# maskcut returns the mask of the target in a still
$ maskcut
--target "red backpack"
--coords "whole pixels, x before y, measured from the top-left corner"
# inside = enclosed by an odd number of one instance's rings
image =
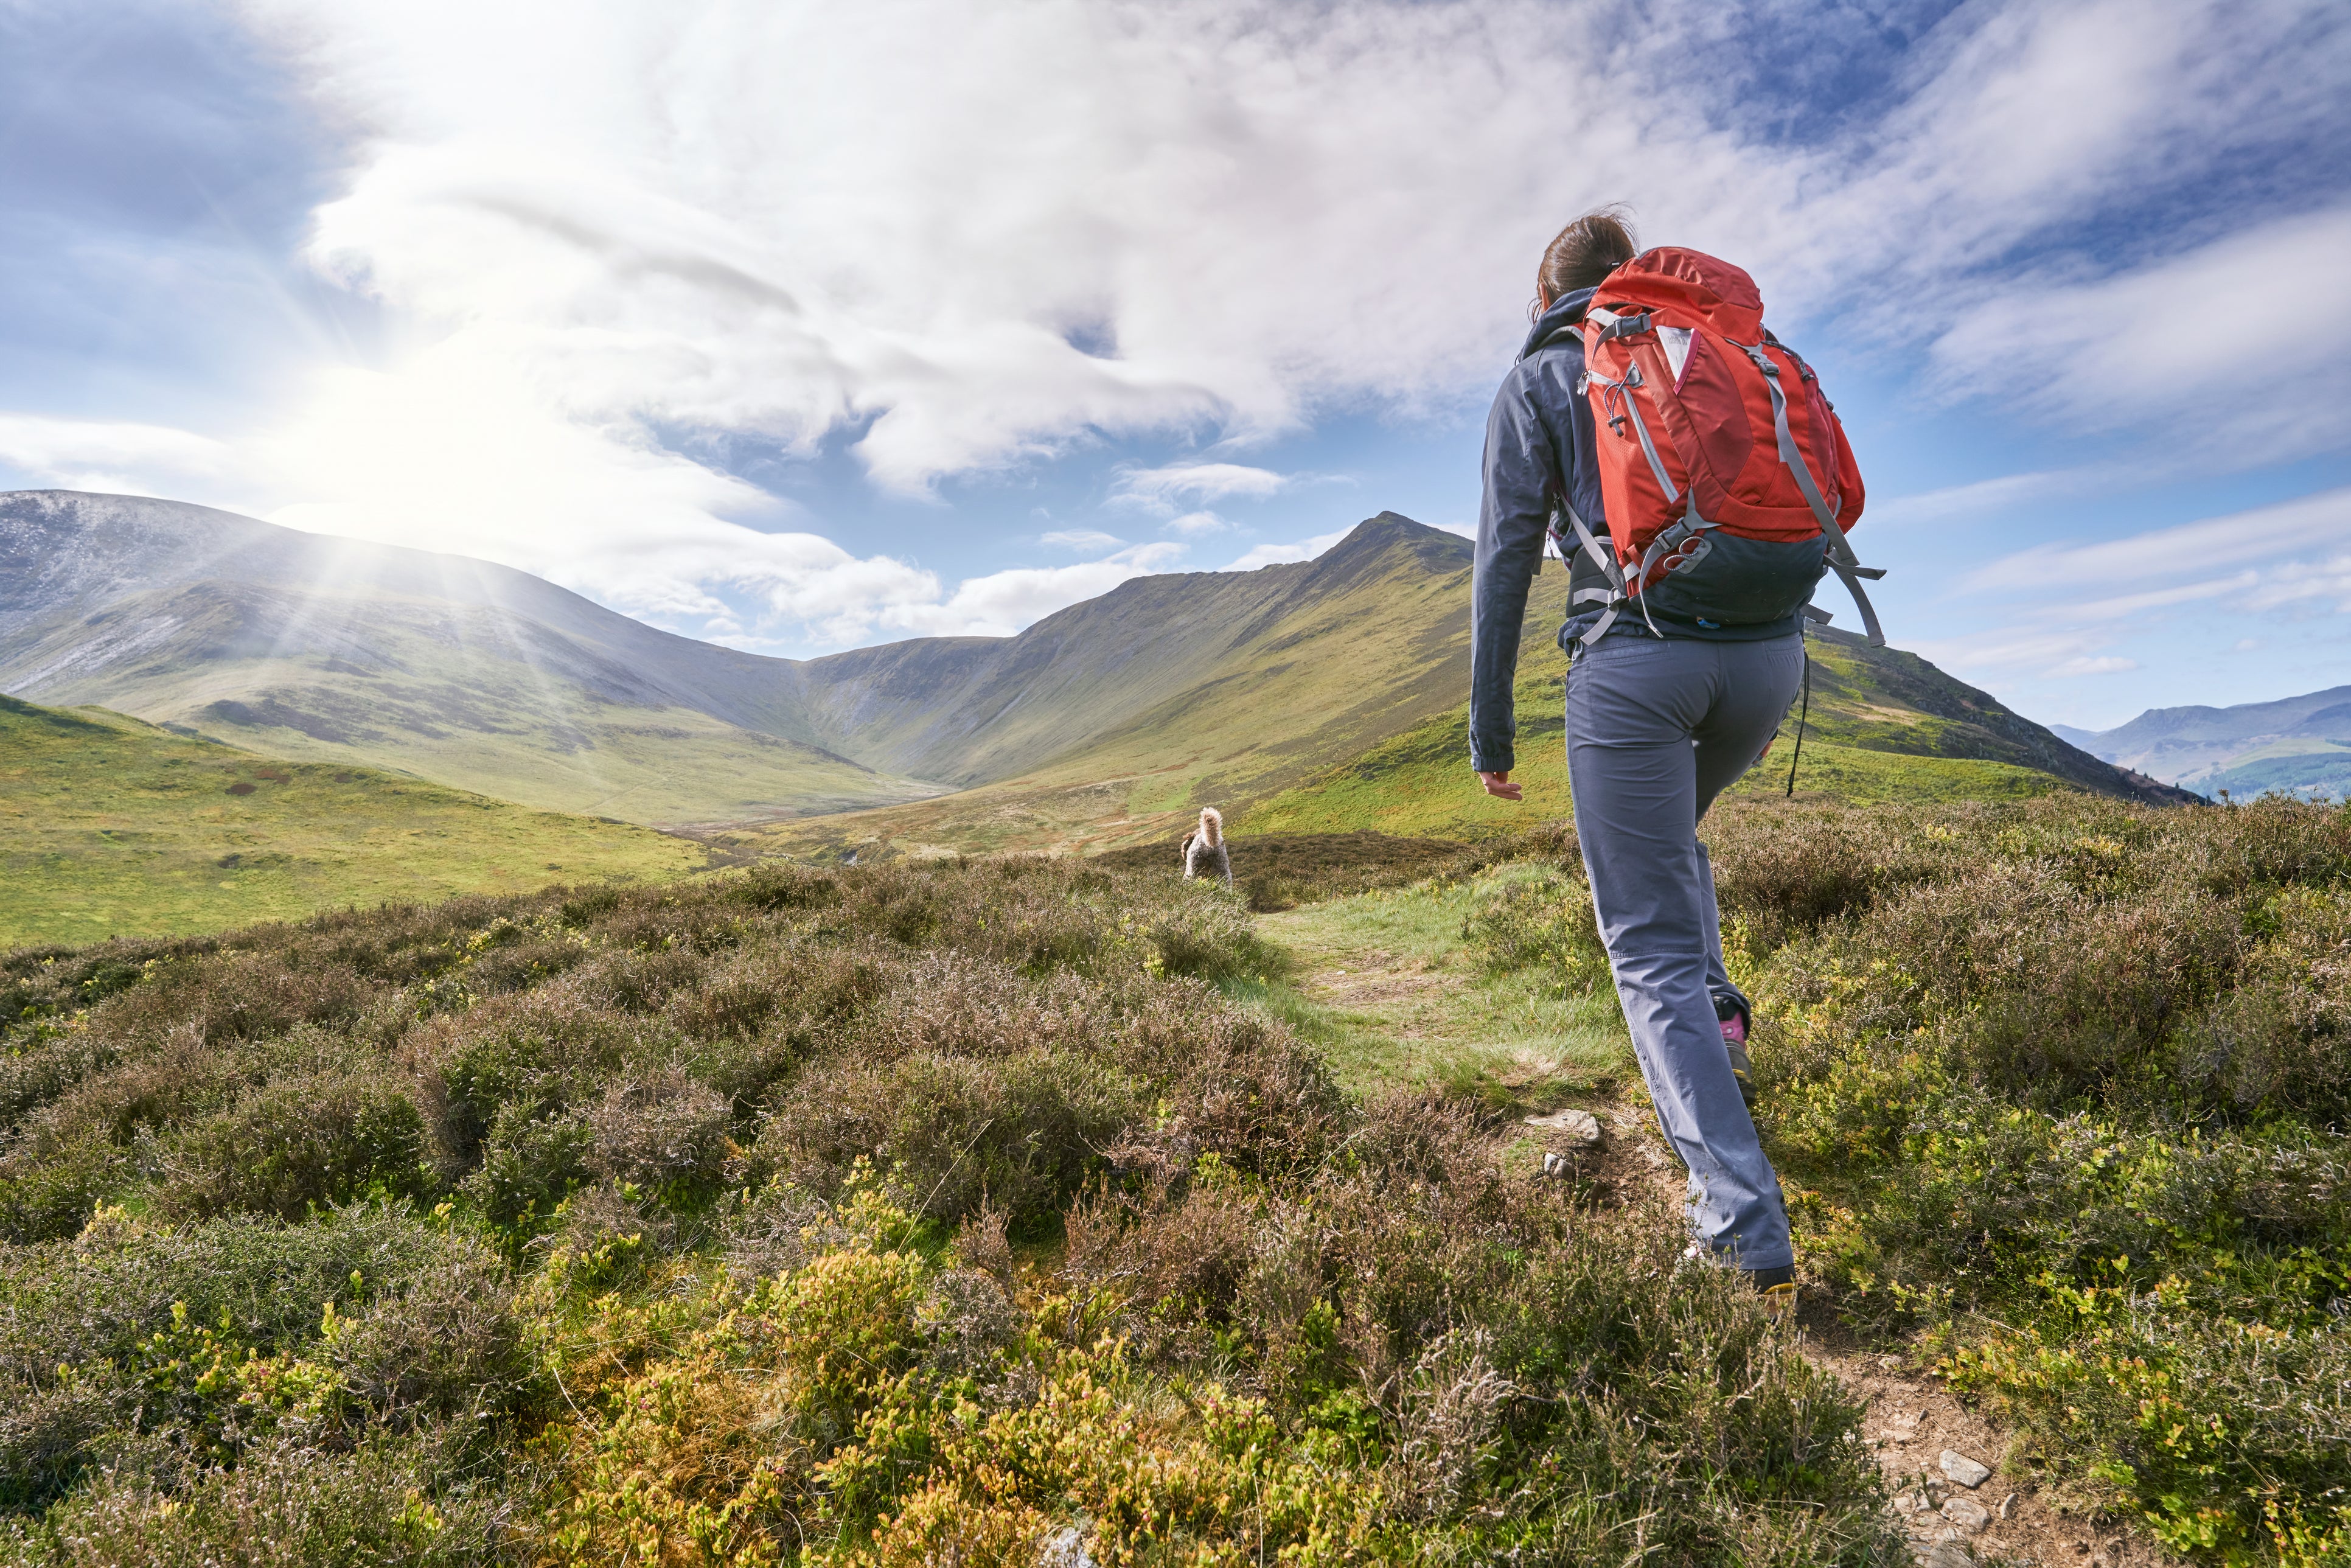
[[[1882,628],[1858,581],[1884,572],[1860,566],[1844,537],[1863,511],[1864,485],[1842,426],[1811,368],[1763,328],[1761,295],[1744,270],[1693,250],[1667,247],[1649,250],[1615,268],[1597,288],[1580,325],[1586,367],[1578,389],[1589,397],[1612,555],[1571,508],[1562,508],[1581,545],[1609,577],[1611,590],[1584,589],[1576,600],[1607,603],[1606,614],[1579,642],[1594,642],[1624,610],[1636,606],[1654,632],[1659,617],[1710,629],[1779,622],[1800,609],[1819,622],[1830,617],[1807,602],[1823,572],[1834,570],[1855,596],[1872,645],[1884,645]]]

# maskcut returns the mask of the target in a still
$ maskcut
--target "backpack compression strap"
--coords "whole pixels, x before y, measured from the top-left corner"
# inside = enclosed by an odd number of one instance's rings
[[[1583,550],[1600,567],[1611,586],[1608,590],[1587,589],[1577,591],[1573,597],[1570,607],[1587,602],[1602,603],[1607,608],[1597,622],[1574,641],[1579,648],[1590,646],[1607,632],[1628,601],[1625,575],[1613,552],[1603,548],[1577,512],[1562,497],[1557,509],[1570,523]],[[1555,521],[1551,528],[1554,538],[1560,538]]]
[[[1860,578],[1881,579],[1885,570],[1861,566],[1834,513],[1827,506],[1792,434],[1779,371],[1759,345],[1734,344],[1755,363],[1764,376],[1772,404],[1779,456],[1791,471],[1818,522],[1828,547],[1829,565],[1849,590],[1863,617],[1870,646],[1883,647],[1886,641],[1876,612],[1860,584]]]

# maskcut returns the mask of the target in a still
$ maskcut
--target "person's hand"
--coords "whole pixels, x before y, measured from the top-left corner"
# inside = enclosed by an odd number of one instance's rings
[[[1514,802],[1521,800],[1522,785],[1510,780],[1508,770],[1496,771],[1479,771],[1477,775],[1485,791],[1489,795]]]

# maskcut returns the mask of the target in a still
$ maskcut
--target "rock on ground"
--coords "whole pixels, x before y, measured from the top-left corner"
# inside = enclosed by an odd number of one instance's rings
[[[1944,1474],[1952,1480],[1970,1489],[1978,1487],[1992,1474],[1991,1468],[1951,1448],[1942,1449],[1939,1458],[1939,1465]]]

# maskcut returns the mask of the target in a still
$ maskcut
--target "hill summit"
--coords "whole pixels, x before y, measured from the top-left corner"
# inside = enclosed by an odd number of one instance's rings
[[[670,826],[744,824],[854,810],[822,834],[867,833],[886,809],[885,838],[942,848],[1085,847],[1152,835],[1197,804],[1261,801],[1408,736],[1455,752],[1467,687],[1470,544],[1389,511],[1365,520],[1319,559],[1243,572],[1169,573],[1135,579],[1006,638],[922,638],[805,661],[763,657],[657,631],[526,573],[478,560],[308,534],[180,502],[41,490],[0,496],[0,690],[52,706],[97,705],[276,757],[386,768],[529,805]],[[1837,643],[1839,656],[1814,694],[1814,728],[1861,751],[1989,761],[2109,794],[2150,799],[2150,789],[1917,659]],[[1531,601],[1522,678],[1556,683],[1554,576]],[[1543,697],[1521,705],[1540,729]]]

